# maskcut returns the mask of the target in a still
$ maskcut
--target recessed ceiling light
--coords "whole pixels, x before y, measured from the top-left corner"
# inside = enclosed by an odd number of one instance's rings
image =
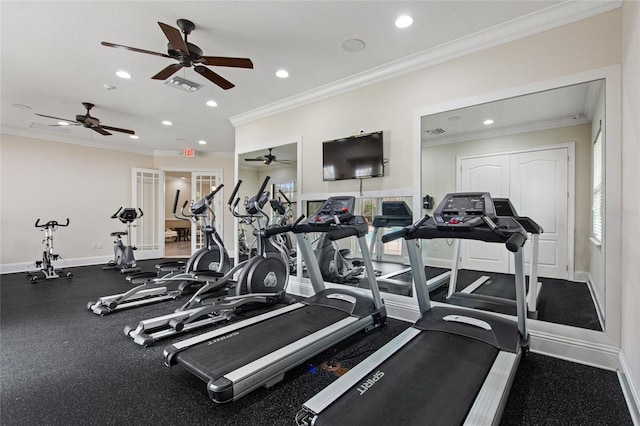
[[[130,135],[129,137],[132,139],[139,139],[139,136],[135,135]]]
[[[463,118],[461,116],[457,116],[453,115],[455,116],[451,116],[446,119],[449,121],[457,121]]]
[[[108,84],[103,84],[103,87],[107,90],[115,90],[116,88],[115,86]],[[130,79],[130,76],[129,77]]]
[[[69,124],[68,122],[64,121],[60,121],[59,120],[58,125],[64,126],[68,126]]]
[[[285,78],[289,77],[289,73],[285,70],[283,69],[276,71],[276,76],[280,78]]]
[[[19,109],[24,109],[28,110],[32,109],[31,107],[23,104],[12,104],[13,107]]]
[[[362,40],[356,39],[347,39],[349,40],[345,40],[342,44],[342,49],[348,52],[357,52],[362,50],[365,48],[365,44]]]
[[[490,119],[488,119],[484,121],[483,124],[486,125],[490,125],[494,123],[494,120]]]
[[[129,79],[132,77],[128,72],[124,71],[120,70],[122,71],[117,71],[116,74],[119,77],[123,79]]]
[[[162,124],[167,126],[171,126],[173,124],[172,122],[168,120],[164,120],[163,122],[162,120]]]
[[[213,100],[210,100],[206,102],[206,105],[210,107],[214,107],[218,106],[218,103],[217,102]]]
[[[180,177],[181,180],[186,180],[186,177]]]
[[[200,140],[197,142],[201,145],[205,145],[208,143],[204,140]]]
[[[413,21],[412,17],[407,15],[403,15],[403,16],[398,17],[395,22],[396,27],[401,28],[406,28],[412,25]]]

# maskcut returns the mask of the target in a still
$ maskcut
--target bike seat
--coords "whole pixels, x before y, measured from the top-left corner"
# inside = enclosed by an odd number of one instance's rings
[[[122,236],[127,235],[127,232],[125,231],[115,231],[117,232],[113,232],[109,235],[114,236]]]

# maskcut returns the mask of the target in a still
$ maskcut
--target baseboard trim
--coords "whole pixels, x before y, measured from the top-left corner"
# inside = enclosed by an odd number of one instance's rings
[[[534,352],[562,359],[612,371],[617,371],[619,368],[619,348],[609,345],[602,344],[551,334],[545,332],[530,330],[531,344],[531,350]]]
[[[87,266],[105,264],[114,258],[112,256],[98,256],[94,257],[72,258],[59,260],[54,262],[54,268],[59,269],[83,266]],[[39,270],[35,266],[35,262],[19,262],[21,263],[0,264],[0,275],[5,274],[35,271]]]
[[[620,368],[618,371],[618,376],[627,405],[634,425],[640,425],[640,396],[638,393],[638,387],[636,383],[634,383],[632,374],[630,372],[623,352],[620,352],[619,360]]]

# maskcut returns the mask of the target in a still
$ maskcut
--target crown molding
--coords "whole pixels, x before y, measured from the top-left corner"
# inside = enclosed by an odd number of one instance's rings
[[[621,7],[623,0],[603,1],[578,1],[568,0],[527,15],[415,54],[336,81],[231,117],[230,122],[236,127],[273,115],[373,84],[445,62],[565,25]]]

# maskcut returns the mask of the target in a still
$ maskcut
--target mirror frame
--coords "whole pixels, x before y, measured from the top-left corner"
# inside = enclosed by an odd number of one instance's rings
[[[620,64],[536,82],[467,98],[459,99],[414,110],[413,125],[413,168],[416,179],[421,176],[422,168],[421,117],[476,105],[595,80],[603,79],[605,83],[605,145],[604,156],[605,168],[604,229],[603,248],[605,259],[605,323],[603,332],[534,320],[530,320],[531,347],[534,351],[616,369],[618,365],[618,356],[621,338],[619,309],[621,302],[620,248],[621,228],[621,78]],[[422,178],[414,191],[413,212],[421,212],[419,201],[422,196]]]

